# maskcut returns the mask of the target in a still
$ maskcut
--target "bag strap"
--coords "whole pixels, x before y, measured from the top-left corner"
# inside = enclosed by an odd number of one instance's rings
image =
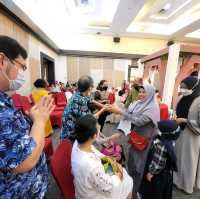
[[[151,131],[150,136],[152,136],[155,130],[155,127],[153,127]]]
[[[150,137],[151,138],[152,137],[155,130],[155,128],[154,126],[151,130]]]
[[[151,130],[150,136],[151,138],[155,130],[155,128],[154,126]],[[135,131],[130,131],[133,132],[137,132]],[[143,134],[143,136],[144,136],[144,135]]]

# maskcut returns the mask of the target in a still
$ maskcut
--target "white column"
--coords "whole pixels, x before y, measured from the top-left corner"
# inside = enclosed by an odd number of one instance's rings
[[[144,64],[143,62],[142,64],[140,59],[137,61],[138,65],[138,70],[137,77],[141,77],[142,78],[143,77],[144,69]]]
[[[173,92],[175,81],[177,75],[179,59],[180,45],[181,44],[174,44],[169,47],[169,52],[167,65],[165,79],[163,94],[163,102],[167,104],[170,108],[171,106],[172,99],[173,93]]]

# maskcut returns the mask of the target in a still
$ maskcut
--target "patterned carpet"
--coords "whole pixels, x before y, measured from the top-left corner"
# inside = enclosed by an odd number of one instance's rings
[[[56,183],[50,172],[49,177],[50,175],[49,182],[49,186],[47,194],[45,198],[48,199],[60,199],[61,197],[61,195]],[[193,194],[190,195],[186,194],[179,190],[174,187],[173,195],[173,199],[200,199],[200,191],[195,190]],[[107,136],[111,135],[112,133],[116,131],[116,126],[112,124],[106,123],[105,127],[104,125],[103,133]],[[59,129],[55,129],[55,131],[52,137],[53,141],[54,149],[55,150],[59,142]],[[124,144],[127,140],[124,136],[119,142],[124,145]],[[124,152],[127,153],[127,151]]]

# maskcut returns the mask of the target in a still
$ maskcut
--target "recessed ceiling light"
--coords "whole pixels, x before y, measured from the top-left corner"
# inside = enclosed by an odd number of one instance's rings
[[[169,3],[168,3],[162,8],[165,10],[169,10],[171,8],[171,4]]]

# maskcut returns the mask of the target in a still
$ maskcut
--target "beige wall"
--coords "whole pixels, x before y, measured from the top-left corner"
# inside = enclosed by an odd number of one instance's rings
[[[140,38],[130,37],[121,37],[120,43],[114,43],[113,41],[113,37],[111,36],[102,35],[88,34],[74,34],[70,35],[67,35],[65,39],[60,38],[58,42],[58,44],[62,49],[75,50],[89,51],[106,52],[119,53],[136,54],[140,54],[147,55],[162,49],[166,47],[167,40],[157,39]]]
[[[80,76],[85,75],[89,75],[93,77],[95,84],[96,85],[101,79],[105,79],[108,80],[110,85],[116,87],[120,86],[122,82],[126,77],[125,76],[127,68],[128,70],[128,66],[131,62],[130,60],[118,59],[113,59],[97,58],[77,57],[67,57],[67,63],[68,71],[67,75],[70,82],[76,82]]]

